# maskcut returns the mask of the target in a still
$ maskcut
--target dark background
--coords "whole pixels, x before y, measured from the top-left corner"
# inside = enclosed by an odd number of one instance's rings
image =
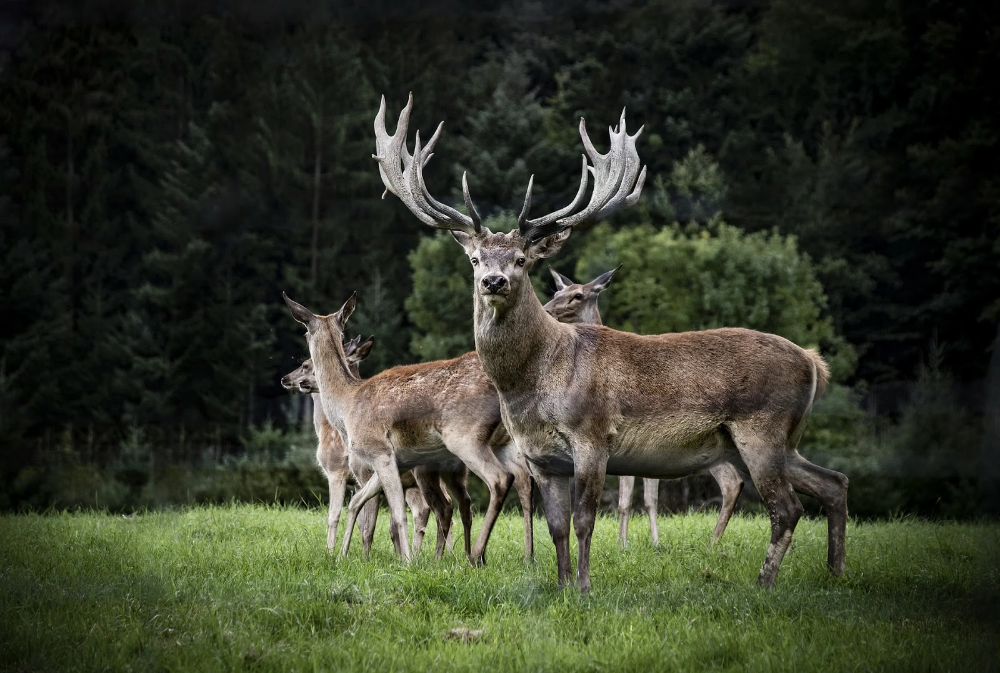
[[[715,235],[719,217],[743,232],[791,234],[825,292],[822,314],[858,357],[804,444],[850,475],[854,512],[973,516],[996,511],[1000,369],[995,352],[1000,314],[1000,173],[998,169],[1000,25],[995,4],[920,0],[827,2],[823,0],[485,3],[449,2],[0,2],[0,507],[95,506],[119,509],[232,498],[316,501],[322,478],[313,466],[307,410],[276,383],[306,355],[301,335],[279,299],[282,290],[320,312],[333,311],[356,289],[361,302],[351,328],[378,338],[365,374],[421,357],[412,293],[414,268],[407,256],[430,233],[394,199],[382,201],[371,126],[381,93],[388,97],[390,129],[410,90],[417,98],[410,130],[447,124],[427,176],[433,193],[458,204],[461,171],[468,170],[479,210],[492,214],[518,209],[529,174],[535,174],[537,212],[561,206],[574,189],[580,149],[575,120],[586,115],[596,144],[627,105],[630,128],[646,127],[638,149],[650,170],[642,208],[614,220],[611,228],[672,227],[683,236]],[[695,150],[710,167],[682,185],[676,167]],[[556,264],[572,275],[587,233]]]

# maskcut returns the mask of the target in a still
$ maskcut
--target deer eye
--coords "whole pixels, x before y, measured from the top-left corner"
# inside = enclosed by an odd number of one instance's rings
[[[472,257],[471,260],[472,265],[474,266],[478,266],[479,264],[479,259],[474,257]]]
[[[516,262],[517,266],[522,267],[525,265],[526,260],[527,259],[523,257],[519,257]]]
[[[574,295],[573,300],[578,301],[580,301],[584,298],[582,294],[578,293],[579,294]]]

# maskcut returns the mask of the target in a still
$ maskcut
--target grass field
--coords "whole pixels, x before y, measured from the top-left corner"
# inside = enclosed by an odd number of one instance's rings
[[[383,513],[371,559],[334,560],[325,550],[325,515],[318,510],[233,505],[121,517],[97,513],[0,517],[0,667],[4,670],[452,670],[827,670],[996,671],[1000,660],[1000,527],[994,524],[936,524],[910,520],[849,524],[847,576],[833,579],[825,570],[825,521],[804,518],[772,592],[754,586],[769,534],[764,517],[735,517],[720,547],[705,549],[715,517],[710,513],[661,519],[662,547],[653,550],[644,520],[633,519],[631,547],[623,551],[616,544],[616,523],[600,517],[593,546],[593,595],[556,589],[554,551],[542,519],[536,520],[537,562],[527,566],[522,559],[522,523],[506,512],[497,525],[485,568],[473,569],[454,552],[437,564],[427,551],[407,567],[393,556]],[[453,628],[482,632],[470,638],[447,637]]]

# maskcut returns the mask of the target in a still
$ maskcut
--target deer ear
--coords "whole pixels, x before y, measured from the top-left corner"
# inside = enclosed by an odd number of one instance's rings
[[[553,277],[557,291],[561,291],[574,284],[572,280],[549,267],[550,272]]]
[[[621,264],[617,267],[602,274],[593,280],[588,284],[593,291],[597,293],[603,292],[611,283],[615,274],[621,267]]]
[[[354,311],[356,306],[356,298],[357,294],[355,291],[334,315],[335,318],[340,327],[343,328],[349,318]]]
[[[375,342],[375,337],[372,335],[358,346],[355,353],[355,357],[360,361],[368,357]]]
[[[474,237],[464,232],[455,230],[448,230],[452,236],[467,252],[471,252],[471,245]]]
[[[557,232],[533,241],[527,242],[526,251],[535,259],[542,259],[549,258],[557,254],[562,248],[572,233],[572,227],[565,227]]]
[[[291,299],[283,291],[282,295],[285,302],[289,308],[294,319],[304,325],[308,328],[318,318],[313,313],[301,305]]]

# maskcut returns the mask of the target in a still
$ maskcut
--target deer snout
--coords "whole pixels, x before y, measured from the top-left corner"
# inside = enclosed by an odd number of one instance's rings
[[[497,293],[505,287],[507,283],[506,277],[499,275],[490,275],[492,276],[487,276],[482,279],[482,284],[488,293]]]
[[[281,377],[280,383],[283,387],[287,389],[292,387],[290,379],[288,375]]]

